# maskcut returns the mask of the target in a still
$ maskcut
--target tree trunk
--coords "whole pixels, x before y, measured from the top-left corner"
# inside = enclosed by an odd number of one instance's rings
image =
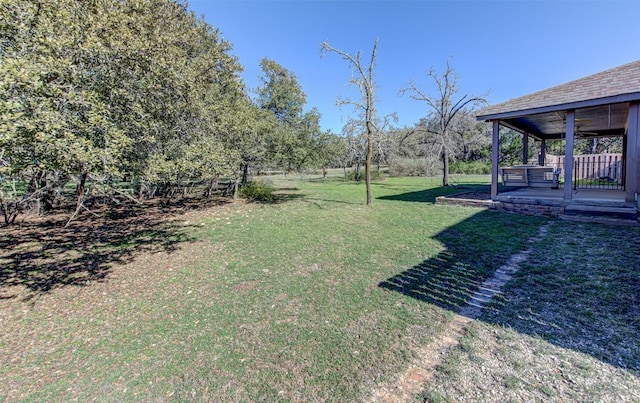
[[[237,200],[238,194],[239,182],[238,184],[238,179],[237,177],[234,181],[233,198],[234,201]]]
[[[44,175],[43,171],[39,171],[33,175],[25,192],[23,196],[23,202],[26,202],[27,208],[30,212],[38,215],[42,213],[41,204],[42,199],[41,194],[42,176]],[[33,203],[28,201],[33,197]]]
[[[217,175],[213,177],[210,182],[206,192],[205,191],[205,196],[208,198],[212,196],[214,186],[217,190],[218,184],[219,176]]]
[[[65,182],[61,176],[60,171],[54,171],[49,174],[44,174],[42,180],[41,185],[41,189],[42,211],[45,213],[52,211],[56,203],[58,192],[58,187],[63,187]]]
[[[83,171],[81,174],[77,190],[77,202],[76,206],[79,206],[84,200],[85,192],[86,180],[88,175],[88,171]]]
[[[443,186],[449,186],[449,157],[447,151],[445,150],[447,149],[443,150]]]
[[[149,187],[149,189],[148,198],[151,199],[155,198],[156,194],[159,190],[159,184],[156,183]]]
[[[368,136],[367,144],[368,142],[367,150],[365,166],[365,172],[366,194],[367,200],[366,204],[369,205],[372,203],[371,178],[371,167],[373,151],[373,136],[370,128],[368,128]],[[368,127],[369,126],[370,122],[367,122]]]
[[[5,225],[7,225],[11,224],[10,214],[9,213],[9,204],[5,202],[1,195],[0,196],[0,209],[3,215]]]
[[[83,205],[85,194],[85,190],[86,180],[88,175],[88,171],[84,170],[81,173],[77,187],[77,195],[76,208],[74,212],[70,217],[65,226],[68,227],[71,222],[79,213]]]
[[[245,165],[244,163],[243,170],[241,184],[242,185],[244,186],[247,182],[248,181],[249,169],[249,165],[247,162]]]
[[[9,198],[14,200],[5,200],[4,193],[0,191],[0,209],[2,212],[4,219],[5,225],[10,225],[14,224],[16,217],[20,213],[22,209],[20,201],[17,201],[16,181],[15,178],[12,182],[11,194]]]

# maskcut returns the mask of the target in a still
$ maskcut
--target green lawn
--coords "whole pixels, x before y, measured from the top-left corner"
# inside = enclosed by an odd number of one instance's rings
[[[640,231],[638,227],[589,223],[566,222],[559,220],[551,224],[545,237],[536,242],[528,259],[504,289],[504,295],[494,299],[479,319],[466,332],[458,348],[454,349],[437,369],[435,377],[425,385],[424,397],[431,401],[576,401],[639,402],[640,397]]]
[[[480,187],[486,177],[455,177],[456,187],[438,188],[438,179],[412,178],[388,179],[373,184],[374,204],[366,207],[364,184],[349,183],[336,178],[326,180],[295,177],[271,179],[282,194],[278,203],[228,206],[187,216],[171,224],[187,234],[174,250],[159,252],[140,251],[131,262],[111,265],[105,279],[83,287],[61,286],[23,302],[8,298],[1,300],[4,331],[0,339],[3,360],[0,371],[0,395],[10,400],[101,400],[292,401],[352,401],[365,399],[378,382],[391,378],[413,358],[417,348],[426,345],[452,317],[452,313],[477,286],[514,253],[525,248],[525,242],[549,219],[492,212],[481,209],[434,205],[435,196]]]

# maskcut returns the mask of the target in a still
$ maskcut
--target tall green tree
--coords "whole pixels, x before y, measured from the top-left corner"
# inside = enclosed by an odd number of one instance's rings
[[[229,129],[224,137],[226,146],[238,154],[238,161],[237,165],[240,173],[241,183],[244,184],[248,181],[249,172],[251,167],[262,164],[266,161],[268,153],[269,143],[276,126],[275,120],[270,112],[259,108],[251,102],[248,97],[237,102],[234,115],[230,116],[230,124]]]
[[[263,73],[261,80],[261,85],[257,90],[258,96],[256,102],[259,108],[270,113],[274,123],[273,131],[266,141],[268,145],[270,161],[286,171],[299,171],[311,161],[314,150],[314,142],[320,133],[320,113],[314,108],[304,113],[306,103],[306,95],[297,80],[296,75],[272,60],[265,58],[260,63]]]
[[[313,140],[313,151],[311,155],[313,165],[318,168],[322,169],[323,177],[326,177],[328,168],[345,167],[346,165],[345,159],[346,151],[346,141],[344,137],[335,134],[330,131],[320,131]]]
[[[263,74],[260,78],[261,85],[257,90],[257,103],[260,108],[272,112],[279,121],[295,126],[300,122],[306,102],[306,95],[297,81],[295,74],[291,72],[276,62],[267,58],[263,58],[260,63]]]
[[[0,177],[3,181],[19,179],[30,183],[26,197],[52,203],[46,196],[70,178],[78,178],[78,208],[81,204],[87,180],[97,181],[127,175],[139,176],[143,181],[157,185],[175,182],[186,176],[198,178],[225,173],[237,154],[229,151],[224,136],[245,130],[237,124],[235,105],[246,96],[239,74],[241,67],[235,57],[228,55],[232,45],[220,38],[219,32],[188,11],[186,2],[167,0],[27,0],[6,0],[0,8],[3,35],[0,45],[0,152],[3,160]]]
[[[112,117],[110,106],[101,93],[99,73],[100,48],[96,45],[94,33],[96,29],[105,29],[99,16],[92,17],[92,4],[68,0],[35,2],[9,0],[0,8],[6,34],[1,44],[2,63],[0,69],[0,148],[7,161],[2,173],[4,178],[18,175],[29,183],[26,197],[42,201],[43,208],[50,208],[53,203],[54,187],[61,185],[72,175],[79,177],[78,189],[81,196],[89,172],[98,171],[109,174],[117,174],[124,149],[131,143],[122,129]]]

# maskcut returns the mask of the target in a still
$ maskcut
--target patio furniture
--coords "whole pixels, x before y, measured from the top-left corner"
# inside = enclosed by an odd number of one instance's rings
[[[562,171],[562,169],[560,168],[558,168],[553,171],[553,184],[552,188],[557,189],[559,188],[559,178]]]
[[[508,186],[531,187],[538,187],[542,188],[549,187],[557,187],[559,173],[555,173],[553,168],[549,167],[533,165],[516,165],[518,166],[504,167],[501,169],[503,185]]]

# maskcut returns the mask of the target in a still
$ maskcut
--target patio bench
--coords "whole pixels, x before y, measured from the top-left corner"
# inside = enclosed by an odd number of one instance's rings
[[[556,173],[552,167],[548,167],[532,165],[519,165],[521,166],[504,167],[501,169],[503,185],[508,186],[533,187],[557,187],[559,173]]]

